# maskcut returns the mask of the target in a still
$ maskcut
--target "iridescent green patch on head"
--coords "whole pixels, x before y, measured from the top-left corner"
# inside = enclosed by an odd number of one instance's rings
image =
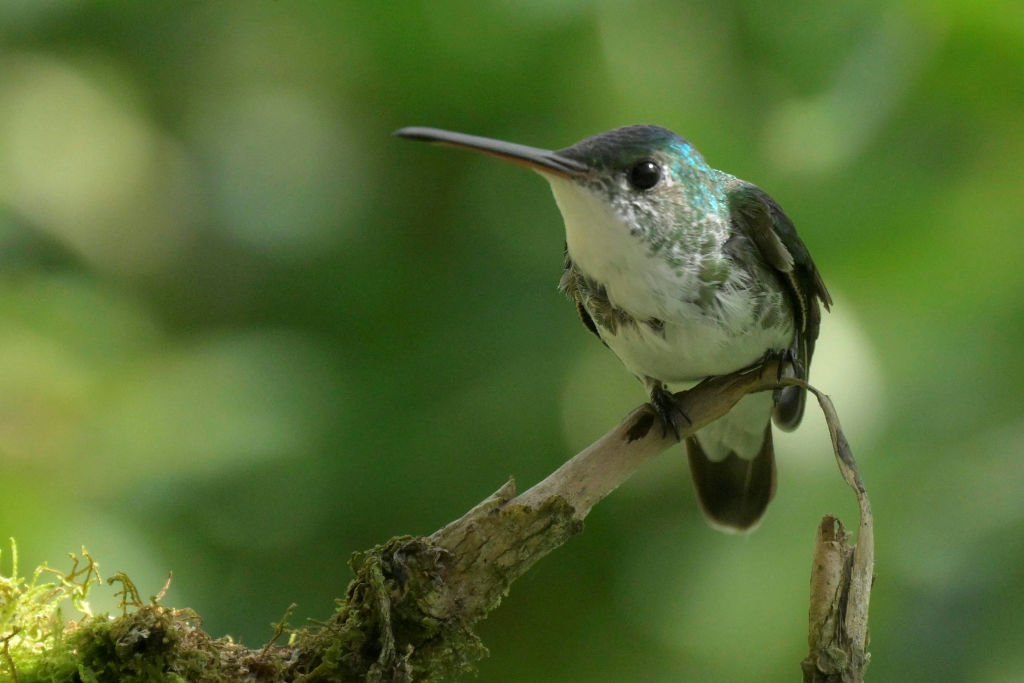
[[[690,254],[711,254],[719,249],[725,236],[725,225],[728,219],[723,186],[719,174],[709,167],[701,155],[687,140],[667,129],[658,126],[638,125],[621,128],[585,139],[556,153],[560,156],[587,165],[591,172],[575,177],[575,182],[600,198],[612,208],[630,234],[645,241],[650,256],[657,256],[673,268],[684,269]]]

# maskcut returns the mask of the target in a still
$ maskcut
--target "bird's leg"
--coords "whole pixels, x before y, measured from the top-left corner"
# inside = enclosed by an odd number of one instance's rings
[[[800,371],[796,357],[792,348],[788,347],[784,349],[770,349],[765,352],[761,358],[748,368],[745,372],[757,370],[774,361],[778,361],[777,374],[777,382],[781,382],[787,367],[791,367],[798,376]]]
[[[662,423],[663,436],[668,434],[671,429],[677,440],[681,439],[681,428],[693,423],[683,411],[680,404],[675,395],[666,389],[662,382],[649,378],[645,378],[650,396],[650,402]]]

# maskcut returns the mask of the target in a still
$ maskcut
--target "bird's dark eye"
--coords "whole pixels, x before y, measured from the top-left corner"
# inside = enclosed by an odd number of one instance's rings
[[[643,191],[653,188],[661,179],[661,167],[656,163],[648,159],[640,161],[630,168],[627,174],[627,178],[630,185],[636,190]]]

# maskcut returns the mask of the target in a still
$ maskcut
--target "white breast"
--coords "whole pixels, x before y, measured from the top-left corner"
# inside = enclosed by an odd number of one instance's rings
[[[567,247],[572,259],[587,276],[604,285],[612,302],[618,307],[639,318],[684,317],[688,312],[679,309],[679,299],[667,295],[668,291],[681,292],[696,288],[696,275],[684,273],[680,275],[674,272],[666,261],[649,256],[646,244],[638,237],[630,234],[629,229],[606,201],[572,181],[558,177],[550,177],[552,190],[565,222]]]
[[[571,259],[586,276],[603,285],[612,304],[640,321],[655,318],[664,322],[662,331],[643,324],[622,326],[613,334],[602,328],[601,336],[629,370],[639,377],[651,377],[671,385],[690,383],[711,375],[728,373],[752,364],[770,348],[786,348],[792,337],[792,330],[764,329],[755,319],[755,305],[748,293],[740,291],[742,282],[727,284],[719,294],[720,310],[714,314],[693,302],[701,285],[699,255],[691,255],[696,260],[685,268],[674,268],[662,257],[650,255],[647,245],[642,239],[632,234],[611,206],[601,197],[568,179],[547,176],[565,222],[567,246]]]

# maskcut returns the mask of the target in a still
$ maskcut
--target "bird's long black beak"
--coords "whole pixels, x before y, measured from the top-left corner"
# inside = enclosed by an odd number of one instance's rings
[[[405,127],[394,132],[396,136],[452,146],[482,152],[510,162],[525,166],[543,173],[550,173],[566,177],[575,177],[585,174],[589,169],[585,164],[560,155],[556,152],[498,140],[428,127]]]

